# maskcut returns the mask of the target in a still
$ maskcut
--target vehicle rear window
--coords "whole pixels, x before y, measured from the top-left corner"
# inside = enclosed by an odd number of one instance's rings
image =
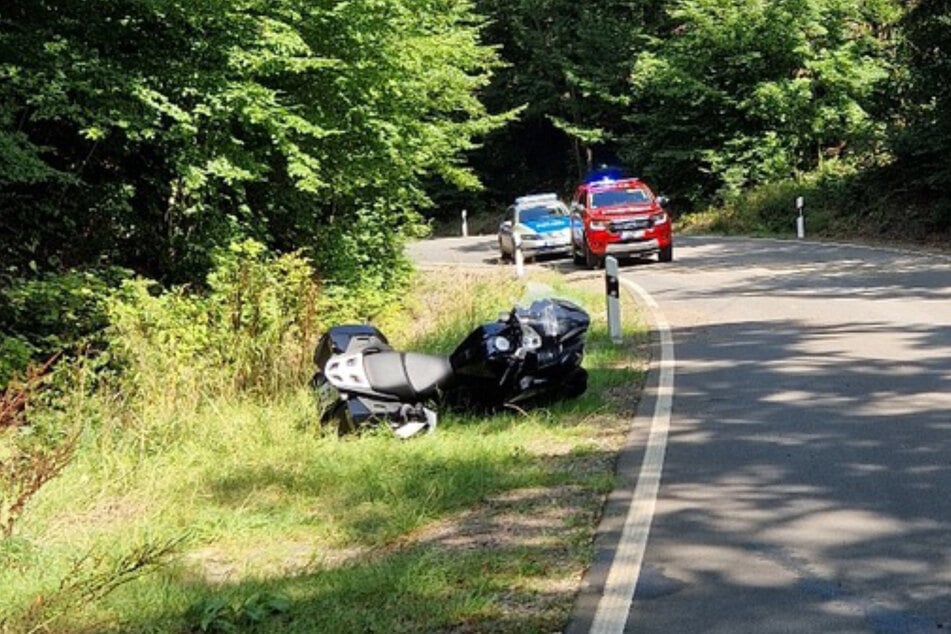
[[[617,205],[650,203],[651,198],[647,191],[642,188],[632,188],[628,189],[621,189],[592,192],[591,197],[591,207],[596,208],[613,206]]]

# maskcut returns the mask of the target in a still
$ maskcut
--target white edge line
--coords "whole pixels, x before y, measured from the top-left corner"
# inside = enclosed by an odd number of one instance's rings
[[[590,631],[597,634],[621,634],[624,630],[643,561],[658,494],[664,462],[672,407],[675,362],[673,341],[669,324],[656,302],[640,285],[625,279],[619,280],[649,308],[654,325],[660,336],[659,380],[657,385],[655,406],[650,425],[650,430],[640,471],[619,542],[608,573],[603,592],[597,607]]]

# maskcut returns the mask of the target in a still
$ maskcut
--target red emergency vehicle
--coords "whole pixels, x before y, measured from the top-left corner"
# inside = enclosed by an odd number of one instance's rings
[[[670,262],[673,258],[673,245],[670,215],[666,209],[667,198],[656,196],[644,182],[637,178],[602,175],[586,181],[577,188],[570,205],[571,213],[572,253],[575,263],[594,268],[601,267],[607,254],[618,258],[656,254],[660,262]]]

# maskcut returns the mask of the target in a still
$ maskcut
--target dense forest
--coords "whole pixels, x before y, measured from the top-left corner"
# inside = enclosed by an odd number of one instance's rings
[[[251,240],[269,257],[300,251],[325,289],[343,287],[382,297],[397,292],[407,270],[401,256],[403,240],[426,230],[426,219],[457,215],[459,209],[493,210],[516,194],[542,190],[566,191],[591,164],[615,162],[649,179],[685,212],[738,201],[758,189],[793,184],[875,212],[879,226],[914,221],[922,232],[946,232],[951,224],[951,2],[947,0],[604,0],[368,0],[363,2],[306,0],[5,0],[0,9],[0,344],[7,360],[41,356],[102,326],[105,317],[87,302],[134,276],[201,289],[228,246]]]
[[[737,199],[759,186],[822,179],[861,193],[871,185],[881,195],[894,191],[896,208],[914,201],[930,208],[923,221],[930,230],[949,227],[951,215],[946,203],[951,165],[946,158],[949,139],[948,70],[951,4],[942,1],[894,2],[887,0],[678,0],[633,0],[590,3],[481,0],[479,9],[492,18],[485,37],[499,45],[506,66],[497,72],[485,95],[491,109],[526,106],[517,121],[492,134],[473,159],[491,194],[501,199],[543,184],[560,190],[592,163],[619,163],[646,177],[688,210]]]

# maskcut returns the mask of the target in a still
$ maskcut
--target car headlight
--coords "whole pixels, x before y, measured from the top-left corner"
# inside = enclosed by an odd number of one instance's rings
[[[521,233],[520,237],[522,241],[539,241],[543,239],[540,235],[532,233]]]
[[[668,222],[669,218],[668,213],[663,212],[652,216],[653,223],[656,227],[656,225],[662,225]]]
[[[607,224],[604,222],[597,221],[593,221],[589,223],[589,229],[596,231],[603,231],[607,229]]]

